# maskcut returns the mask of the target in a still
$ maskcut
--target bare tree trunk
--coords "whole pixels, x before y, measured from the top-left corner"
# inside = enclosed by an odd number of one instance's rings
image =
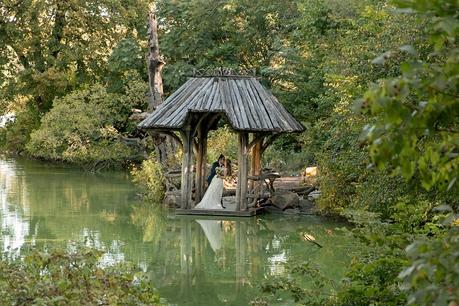
[[[158,33],[157,34],[158,28],[157,21],[154,7],[152,7],[149,14],[149,25],[148,29],[149,41],[149,52],[147,62],[149,81],[150,92],[151,94],[148,108],[148,112],[152,112],[158,105],[162,103],[163,91],[163,85],[161,72],[165,64],[165,62],[161,55],[159,50]]]
[[[149,53],[147,57],[147,64],[149,81],[150,95],[149,103],[147,112],[152,113],[163,101],[163,85],[161,72],[165,64],[164,60],[160,54],[158,36],[158,26],[156,16],[156,10],[154,5],[150,8],[148,29],[149,41]],[[156,154],[158,161],[164,166],[166,166],[169,154],[175,152],[175,144],[172,140],[165,136],[155,132],[150,132],[151,135],[155,144]]]

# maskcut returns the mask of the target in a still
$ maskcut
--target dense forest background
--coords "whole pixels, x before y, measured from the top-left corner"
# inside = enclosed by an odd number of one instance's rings
[[[166,96],[183,83],[193,68],[226,67],[255,69],[263,82],[308,129],[304,134],[281,137],[265,157],[265,162],[287,171],[298,171],[308,165],[318,165],[320,170],[320,208],[323,213],[345,217],[354,224],[353,234],[360,237],[365,246],[360,257],[354,261],[345,279],[333,287],[324,279],[317,283],[319,295],[298,287],[293,279],[266,285],[266,291],[287,291],[303,304],[384,305],[414,304],[459,305],[458,229],[459,119],[459,51],[457,43],[459,31],[459,6],[456,0],[300,0],[296,1],[250,0],[187,1],[157,0],[156,4],[159,27],[160,48],[166,62],[163,73]],[[5,152],[84,165],[92,164],[123,165],[140,158],[136,150],[121,140],[136,134],[135,123],[129,119],[133,108],[146,110],[148,90],[145,56],[147,51],[147,22],[150,2],[141,0],[56,1],[6,0],[0,4],[0,113],[16,112],[16,121],[0,131],[0,145]],[[235,148],[228,129],[224,127],[212,141],[219,151],[230,152]],[[308,266],[296,270],[301,277],[312,272]]]

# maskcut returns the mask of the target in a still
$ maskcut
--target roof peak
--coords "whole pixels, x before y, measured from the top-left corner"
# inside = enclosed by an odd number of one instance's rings
[[[255,68],[251,69],[241,68],[217,67],[218,68],[212,67],[207,68],[203,68],[199,69],[193,68],[191,76],[194,77],[214,77],[245,78],[252,78],[257,77]]]

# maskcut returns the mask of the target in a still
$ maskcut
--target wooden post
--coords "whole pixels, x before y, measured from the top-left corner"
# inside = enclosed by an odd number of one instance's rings
[[[239,138],[239,145],[238,164],[239,168],[238,169],[238,184],[236,192],[236,200],[237,204],[236,211],[243,211],[247,210],[247,187],[248,165],[248,134],[245,132],[241,132],[238,134]]]
[[[238,170],[237,177],[236,196],[236,211],[240,211],[241,193],[241,168],[242,158],[242,154],[241,137],[239,132],[238,134]]]
[[[193,147],[193,138],[191,134],[191,128],[188,124],[183,131],[181,131],[183,146],[182,168],[181,187],[181,209],[187,209],[191,208],[192,178],[193,180],[191,168],[192,167]]]
[[[208,129],[206,128],[203,133],[201,143],[202,141],[202,153],[201,174],[201,191],[200,189],[201,199],[204,196],[206,184],[207,172],[207,155]]]
[[[261,158],[262,148],[263,138],[257,140],[252,148],[251,155],[251,168],[250,170],[251,176],[257,176],[261,174]],[[250,181],[250,185],[249,186],[250,190],[252,190],[258,186],[258,181],[256,184],[254,181]]]
[[[206,167],[207,151],[207,136],[208,132],[205,127],[199,127],[197,131],[198,137],[198,147],[196,159],[196,201],[194,202],[198,203],[202,198],[204,194],[205,186]]]

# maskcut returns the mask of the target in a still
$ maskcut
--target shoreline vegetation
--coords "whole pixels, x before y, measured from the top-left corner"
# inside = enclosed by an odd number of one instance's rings
[[[459,38],[458,3],[454,0],[402,0],[386,1],[364,0],[305,0],[286,2],[259,0],[239,0],[203,5],[203,1],[179,1],[157,0],[157,10],[161,51],[165,58],[163,76],[165,97],[181,85],[191,68],[240,67],[255,69],[263,82],[287,109],[307,127],[305,134],[280,136],[264,155],[263,164],[286,173],[298,173],[308,166],[318,166],[318,183],[321,195],[316,204],[322,213],[346,218],[354,226],[349,232],[362,241],[360,257],[354,259],[342,281],[321,277],[320,267],[308,262],[290,267],[293,278],[268,280],[261,286],[260,297],[254,297],[253,305],[267,305],[280,294],[285,294],[302,305],[459,305],[459,272],[457,268],[459,241],[459,190],[457,181],[459,174]],[[149,1],[138,0],[127,3],[114,0],[111,6],[99,11],[97,1],[76,1],[87,9],[76,10],[60,0],[53,4],[53,18],[43,20],[37,17],[48,12],[44,5],[19,4],[14,7],[0,6],[6,35],[1,35],[2,63],[0,85],[0,113],[15,113],[15,120],[0,129],[0,150],[13,154],[79,165],[93,172],[138,163],[132,174],[136,183],[144,186],[150,200],[156,202],[163,197],[163,173],[154,158],[154,141],[136,129],[132,114],[148,107],[148,78],[144,57],[148,45],[146,25]],[[209,160],[224,152],[234,161],[238,143],[226,124],[209,137]],[[312,276],[317,281],[312,288],[302,288],[296,280]],[[169,166],[177,168],[180,158],[175,155]]]
[[[105,252],[81,246],[73,245],[72,250],[66,249],[40,250],[34,249],[22,258],[12,258],[7,252],[0,257],[0,304],[5,305],[77,305],[162,305],[161,301],[151,283],[141,271],[129,264],[118,264],[110,266],[101,266],[100,259]]]

